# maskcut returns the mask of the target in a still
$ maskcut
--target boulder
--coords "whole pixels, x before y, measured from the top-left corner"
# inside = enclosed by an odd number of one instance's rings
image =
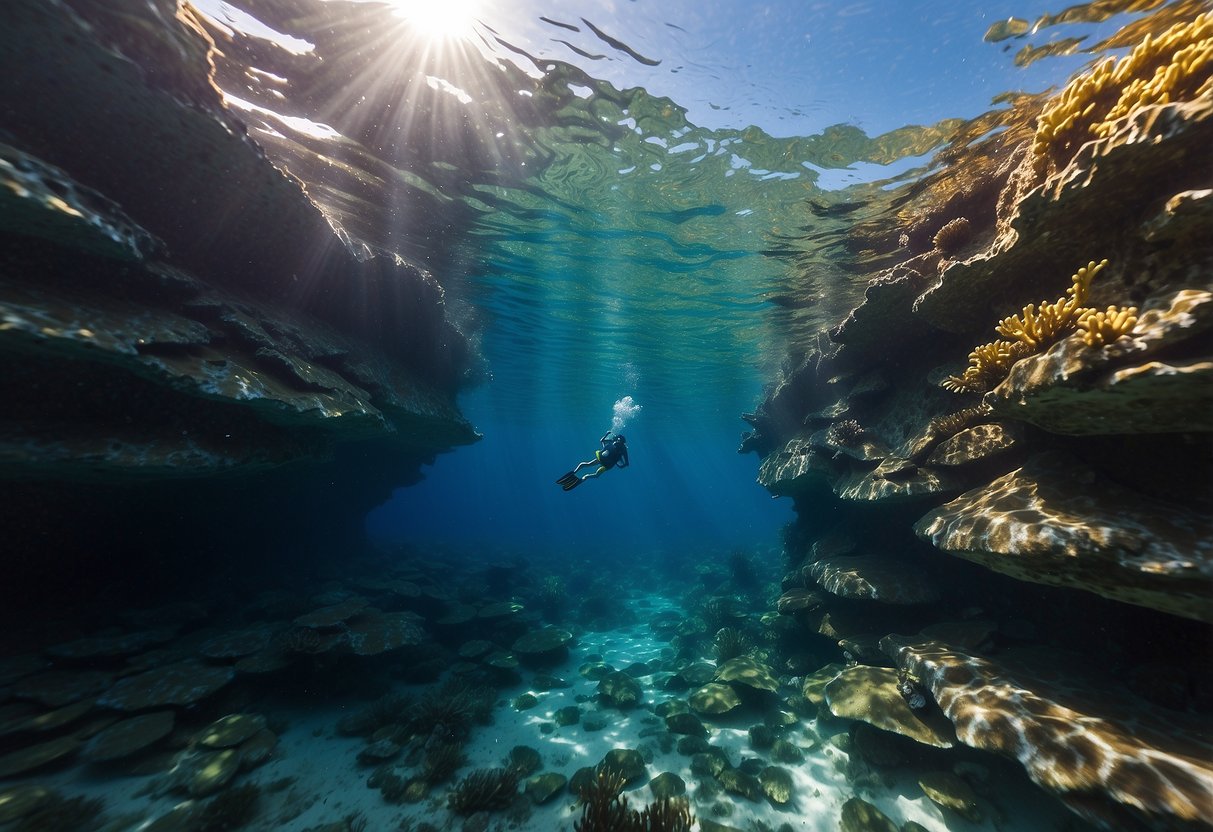
[[[636,707],[643,699],[643,690],[639,683],[631,676],[621,671],[615,671],[602,679],[597,686],[597,694],[605,704],[624,710]]]
[[[511,650],[525,665],[546,667],[561,663],[568,657],[568,646],[573,639],[572,633],[563,629],[552,627],[548,627],[532,631],[518,638],[513,644]]]
[[[982,813],[978,804],[977,796],[970,785],[960,777],[950,772],[935,771],[922,774],[918,778],[919,785],[932,801],[941,807],[955,812],[967,820],[975,823],[982,822]]]
[[[922,713],[911,710],[898,690],[898,673],[891,669],[859,665],[843,671],[825,687],[825,700],[831,712],[836,716],[863,721],[875,727],[905,736],[924,744],[948,749],[954,745],[955,735],[947,720],[935,712]]]
[[[355,655],[364,656],[376,655],[399,649],[406,646],[416,646],[425,642],[427,635],[423,627],[419,626],[416,614],[404,612],[384,613],[375,612],[360,614],[347,623],[346,636],[350,649]]]
[[[231,748],[239,745],[266,728],[265,718],[258,714],[240,714],[228,715],[217,720],[197,735],[196,742],[203,747],[213,749]]]
[[[81,740],[74,736],[69,735],[19,749],[0,756],[0,780],[24,774],[75,754],[80,748],[82,744]]]
[[[568,779],[565,775],[554,772],[547,772],[530,777],[525,783],[524,791],[536,805],[541,805],[553,799],[565,789],[568,783]]]
[[[137,711],[170,705],[184,706],[191,705],[208,697],[229,683],[235,676],[233,668],[210,666],[191,661],[187,661],[152,670],[123,679],[112,686],[97,702],[101,705],[123,711]]]
[[[719,666],[715,675],[715,682],[727,682],[741,685],[761,691],[774,692],[779,689],[779,681],[768,666],[748,656],[740,656],[727,661]]]

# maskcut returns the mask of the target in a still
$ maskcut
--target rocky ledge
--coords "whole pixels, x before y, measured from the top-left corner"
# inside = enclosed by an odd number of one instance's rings
[[[941,155],[942,167],[895,200],[881,239],[901,239],[901,262],[871,276],[862,303],[785,370],[755,414],[741,449],[762,455],[758,479],[773,495],[793,498],[800,518],[787,533],[788,574],[778,608],[809,640],[829,638],[842,658],[868,666],[897,665],[903,696],[924,715],[943,712],[961,743],[1020,760],[1032,779],[1096,825],[1117,829],[1208,829],[1213,773],[1207,742],[1213,720],[1209,656],[1213,615],[1213,343],[1213,193],[1208,188],[1208,148],[1213,145],[1213,68],[1206,57],[1213,42],[1213,15],[1159,21],[1154,32],[1118,61],[1101,63],[1050,99],[1018,98],[999,116],[1005,129],[972,143],[964,135]],[[929,587],[908,600],[886,595],[882,587]],[[880,248],[868,217],[863,245]],[[915,580],[888,580],[889,564]]]
[[[6,128],[0,158],[0,382],[6,406],[0,437],[0,516],[16,555],[6,586],[20,592],[25,571],[62,573],[63,561],[88,556],[98,568],[130,569],[133,558],[163,560],[163,550],[233,554],[274,539],[319,548],[356,531],[365,511],[411,481],[436,454],[479,438],[453,400],[475,361],[469,343],[448,314],[441,285],[424,270],[357,241],[331,223],[295,177],[273,165],[227,106],[213,81],[212,42],[186,8],[166,0],[150,3],[20,2],[10,9],[0,40],[1,104]],[[309,506],[318,509],[313,529],[299,519]]]

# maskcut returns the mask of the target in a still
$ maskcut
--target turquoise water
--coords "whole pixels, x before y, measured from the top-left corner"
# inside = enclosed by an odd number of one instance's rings
[[[774,497],[756,482],[759,458],[738,452],[753,411],[863,298],[869,279],[908,251],[893,229],[910,227],[916,199],[958,156],[1008,129],[1014,96],[1044,96],[1100,56],[1123,54],[1103,41],[1159,3],[198,0],[185,12],[161,1],[115,12],[114,31],[129,35],[152,88],[159,58],[205,38],[223,102],[277,169],[303,187],[343,243],[367,263],[396,258],[426,270],[442,288],[447,318],[472,345],[457,378],[456,448],[426,459],[416,483],[412,450],[377,456],[355,442],[328,460],[308,423],[279,454],[296,413],[217,426],[226,439],[246,430],[256,469],[246,480],[90,466],[62,491],[55,475],[24,468],[1,483],[43,539],[11,562],[67,589],[22,597],[21,622],[0,653],[0,830],[571,830],[583,811],[574,787],[467,817],[451,801],[460,777],[538,748],[544,771],[573,777],[615,748],[641,749],[646,778],[629,790],[635,808],[650,799],[649,776],[678,772],[700,819],[697,830],[763,832],[838,829],[846,800],[863,795],[908,831],[1080,832],[1090,825],[1028,779],[1021,761],[959,742],[946,755],[809,703],[805,679],[863,658],[891,673],[863,636],[808,626],[779,600],[812,532],[827,551],[849,522],[874,547],[938,570],[945,592],[924,603],[932,624],[998,620],[1000,648],[1096,650],[1157,661],[1158,675],[1189,666],[1208,634],[1186,619],[1020,581],[929,550],[909,538],[921,508]],[[727,791],[706,750],[665,728],[675,710],[729,660],[729,638],[775,668],[768,688],[747,691],[742,716],[705,717],[704,735],[752,778],[786,764],[796,800]],[[123,394],[123,372],[24,354],[21,374],[4,379],[3,391],[46,384],[43,367],[58,368],[55,416],[89,426],[93,407],[114,397],[137,428],[183,435],[196,400],[174,399],[162,411]],[[108,802],[101,814],[40,826],[4,816],[10,785]],[[631,465],[562,492],[556,478],[590,458],[608,428],[627,434]],[[222,677],[213,690],[141,703],[130,682],[183,666]],[[930,801],[919,771],[961,771],[980,791],[980,818],[959,815]],[[105,759],[93,738],[127,719],[169,714],[174,727],[135,749]],[[265,365],[288,362],[277,350],[290,336],[235,314]],[[293,395],[320,391],[342,347],[318,349]],[[363,310],[371,322],[393,319],[362,294],[351,265],[348,292],[313,302]],[[239,739],[239,772],[208,737],[241,714],[251,736]],[[443,366],[454,345],[387,332],[386,342],[422,344],[416,367]],[[193,340],[176,332],[145,351],[170,363],[195,357]],[[255,785],[257,809],[238,820],[201,819]],[[460,775],[424,778],[434,747],[458,746]],[[620,705],[602,692],[605,677],[643,687],[641,706]],[[101,276],[122,289],[126,264],[80,274],[65,266],[72,287]],[[226,267],[224,238],[199,242],[201,262]],[[523,642],[537,630],[564,635],[551,652]],[[873,601],[832,601],[867,624]],[[1181,709],[1209,699],[1193,672]],[[922,627],[914,609],[876,631]],[[92,0],[64,0],[53,12],[84,8],[106,20]]]

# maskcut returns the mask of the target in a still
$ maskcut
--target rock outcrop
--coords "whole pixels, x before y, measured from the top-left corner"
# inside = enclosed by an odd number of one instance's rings
[[[311,199],[303,182],[271,162],[214,85],[213,42],[188,7],[166,0],[151,3],[21,2],[8,9],[0,41],[0,104],[6,127],[0,167],[0,385],[7,408],[0,431],[0,515],[13,556],[5,590],[20,594],[25,575],[64,583],[63,562],[87,556],[97,568],[149,574],[149,565],[205,551],[209,561],[259,546],[320,552],[340,541],[357,540],[361,516],[396,487],[414,482],[436,454],[479,438],[453,401],[475,361],[470,345],[446,308],[443,289],[427,271],[351,237]]]
[[[1104,828],[1207,828],[1213,773],[1205,743],[1213,705],[1198,689],[1213,680],[1200,658],[1213,646],[1213,480],[1213,347],[1210,343],[1213,253],[1208,164],[1213,138],[1213,17],[1182,15],[1144,22],[1135,35],[1158,28],[1126,57],[1100,65],[1052,98],[1017,97],[999,116],[1002,132],[977,142],[971,129],[939,155],[940,168],[894,201],[896,212],[857,219],[852,245],[883,254],[886,239],[901,234],[902,261],[872,274],[863,302],[825,336],[804,345],[754,414],[742,448],[763,456],[758,479],[773,495],[792,498],[801,517],[785,537],[789,569],[779,607],[810,641],[824,635],[861,668],[825,682],[825,697],[834,711],[847,674],[881,676],[914,707],[941,708],[962,743],[1017,759],[1037,784]],[[889,562],[882,585],[866,579],[868,556],[832,557],[817,545],[843,538]],[[909,605],[883,604],[881,585],[905,586],[940,586]],[[1045,644],[1074,650],[1062,683],[1037,648]],[[1183,695],[1160,695],[1145,675],[1178,679]],[[889,729],[857,708],[846,714]],[[850,600],[820,595],[814,584]],[[892,658],[900,671],[880,670]]]

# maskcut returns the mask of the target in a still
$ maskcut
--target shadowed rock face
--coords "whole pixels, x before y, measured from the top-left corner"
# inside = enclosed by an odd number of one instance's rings
[[[359,544],[361,517],[440,453],[479,438],[453,404],[474,360],[466,339],[447,313],[443,289],[427,272],[357,241],[331,224],[297,179],[274,166],[223,102],[212,78],[211,42],[188,11],[167,0],[150,3],[21,2],[8,7],[0,42],[0,105],[8,144],[0,145],[0,392],[7,408],[0,429],[0,517],[9,553],[3,594],[27,603],[30,583],[63,599],[89,594],[111,577],[134,589],[240,568],[246,574],[285,551],[297,565]],[[86,557],[89,570],[63,568]]]
[[[1206,95],[1142,105],[1102,126],[1099,138],[1067,148],[1055,170],[1041,170],[1032,136],[1043,101],[1019,97],[1004,115],[1000,146],[955,144],[938,154],[940,170],[900,196],[897,210],[857,225],[854,235],[873,242],[902,233],[902,261],[871,274],[863,302],[787,370],[748,421],[755,429],[742,446],[763,456],[757,480],[773,494],[794,499],[800,520],[786,539],[788,561],[802,565],[785,582],[784,609],[808,632],[827,636],[862,663],[882,663],[870,650],[873,636],[919,631],[917,638],[880,642],[913,684],[926,686],[966,744],[1019,759],[1034,781],[1104,828],[1205,828],[1213,785],[1203,740],[1213,705],[1189,685],[1207,676],[1213,609],[1213,410],[1210,294],[1213,269],[1213,204],[1208,187],[1208,148],[1213,145],[1213,101]],[[828,589],[838,560],[817,552],[817,542],[842,536],[854,539],[858,551],[888,554],[900,574],[932,575],[942,592],[937,607],[877,605],[871,592],[853,591],[862,624],[854,625],[835,597],[802,605],[794,586],[814,576]],[[1072,321],[1035,344],[1006,342],[1002,361],[995,338],[1015,337],[1016,327],[999,322],[1054,302],[1075,270],[1106,257],[1110,263],[1090,284],[1084,309],[1135,308],[1133,328],[1094,337]],[[1009,662],[1012,643],[1057,643],[1058,639],[1116,676],[1102,676],[1076,661],[1059,683],[1034,652]],[[927,251],[929,236],[954,218],[963,203],[973,236],[949,256]],[[961,394],[940,389],[978,344],[991,347],[968,360],[990,374]],[[876,372],[889,383],[876,391],[864,382]],[[1184,696],[1159,695],[1168,678]],[[1170,710],[1196,712],[1192,725]],[[1146,18],[1132,37],[1141,37],[1153,23]]]
[[[1082,588],[1108,597],[1206,621],[1213,620],[1213,605],[1209,604],[1208,589],[1213,577],[1213,522],[1207,516],[1146,498],[1100,477],[1073,459],[1043,456],[981,488],[970,491],[922,517],[914,530],[942,550],[1024,580]]]

